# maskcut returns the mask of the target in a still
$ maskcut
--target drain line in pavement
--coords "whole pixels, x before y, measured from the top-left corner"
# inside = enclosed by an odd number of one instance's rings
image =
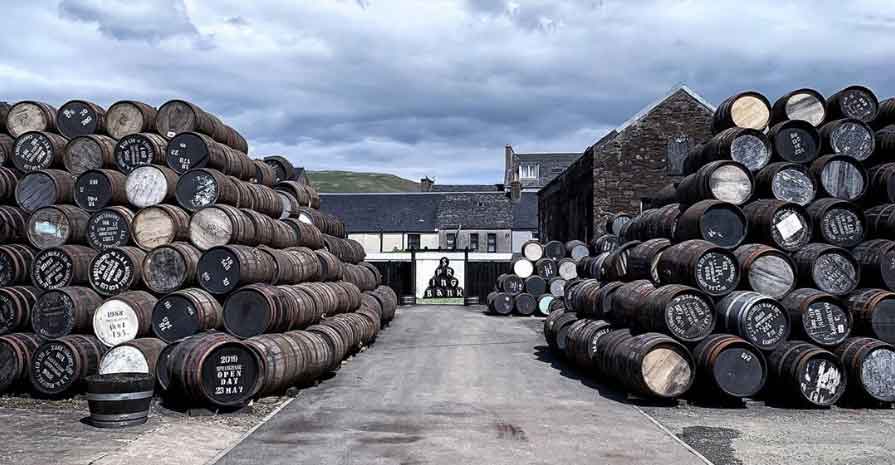
[[[699,452],[681,439],[657,420],[635,405],[632,405],[633,408],[645,417],[669,436],[675,441],[694,455],[707,465],[716,465],[709,460]]]

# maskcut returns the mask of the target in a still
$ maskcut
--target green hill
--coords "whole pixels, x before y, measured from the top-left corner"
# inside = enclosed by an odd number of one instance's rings
[[[367,193],[398,192],[419,192],[419,183],[390,174],[353,172],[345,171],[308,171],[307,176],[320,193]]]

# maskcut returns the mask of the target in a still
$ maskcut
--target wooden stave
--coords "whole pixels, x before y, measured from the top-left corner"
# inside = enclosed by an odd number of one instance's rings
[[[845,304],[853,319],[854,325],[853,335],[872,337],[889,343],[895,342],[895,334],[890,330],[891,313],[889,308],[884,308],[883,303],[888,307],[887,302],[892,302],[895,297],[895,293],[882,289],[864,288],[857,289],[846,297]]]
[[[860,163],[852,158],[842,155],[826,155],[818,158],[810,165],[809,170],[814,179],[818,180],[818,196],[824,196],[840,198],[841,200],[857,201],[861,200],[866,193],[868,186],[868,175]],[[840,164],[847,164],[860,179],[861,186],[860,190],[856,190],[852,193],[848,192],[843,193],[839,191],[839,186],[836,187],[837,192],[831,192],[829,186],[823,182],[823,174],[827,171],[828,165],[831,166],[835,163]],[[848,182],[851,184],[858,182],[853,178]]]
[[[861,284],[865,286],[895,290],[895,242],[887,239],[872,239],[861,243],[852,249],[852,253],[861,266]]]
[[[70,174],[62,170],[50,169],[38,170],[27,173],[18,181],[15,192],[16,204],[26,211],[33,211],[39,208],[59,204],[69,204],[73,203],[74,186],[74,181]],[[35,199],[26,192],[32,182],[39,182],[40,177],[50,178],[49,179],[54,187],[53,195],[45,199]],[[35,184],[36,188],[42,189],[41,184]]]
[[[34,257],[37,251],[29,246],[18,244],[4,244],[0,246],[0,288],[21,284],[30,284],[30,270]]]

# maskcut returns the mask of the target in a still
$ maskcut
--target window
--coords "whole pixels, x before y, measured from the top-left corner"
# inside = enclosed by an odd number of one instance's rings
[[[666,156],[667,164],[667,175],[683,175],[685,171],[685,163],[688,156],[689,148],[689,138],[685,135],[682,135],[668,139]]]
[[[550,171],[554,174],[559,174],[563,172],[565,170],[561,167],[553,167]]]
[[[470,236],[469,245],[469,249],[472,251],[478,251],[479,245],[479,237],[478,233],[471,233]]]
[[[539,175],[539,164],[524,164],[520,165],[519,172],[519,179],[538,179]]]
[[[487,240],[487,252],[490,253],[496,253],[496,233],[488,233]]]
[[[421,240],[420,239],[420,234],[407,234],[407,248],[410,250],[416,250],[420,249]]]
[[[456,234],[454,233],[447,233],[446,236],[446,242],[447,240],[446,248],[449,249],[455,249],[456,245]]]

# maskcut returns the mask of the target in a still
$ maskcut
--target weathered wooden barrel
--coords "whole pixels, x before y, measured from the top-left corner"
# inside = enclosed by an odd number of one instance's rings
[[[497,291],[489,293],[487,297],[487,304],[490,311],[499,315],[508,315],[512,313],[514,308],[514,294],[503,292],[495,292]]]
[[[347,356],[349,350],[348,345],[344,335],[337,330],[332,326],[319,324],[308,327],[306,331],[310,333],[315,333],[321,336],[328,345],[332,354],[331,365],[326,368],[327,371],[334,372],[340,368],[342,360]]]
[[[761,391],[766,382],[768,374],[767,363],[764,356],[759,349],[747,341],[734,335],[722,334],[712,334],[698,344],[693,351],[697,374],[701,381],[700,386],[705,390],[733,398],[740,398],[751,397]]]
[[[59,205],[40,208],[33,213],[29,219],[26,233],[29,243],[39,249],[45,249],[69,243],[86,243],[86,233],[89,214],[82,209],[71,205]]]
[[[867,238],[886,238],[895,237],[895,204],[883,204],[868,209],[864,212],[866,220],[867,234]]]
[[[849,336],[853,325],[851,316],[838,298],[828,293],[810,288],[800,288],[790,293],[781,300],[781,304],[785,307],[790,316],[792,324],[794,338],[807,341],[819,346],[828,347],[834,347],[839,344]]]
[[[310,248],[315,250],[322,249],[324,245],[322,232],[313,225],[305,223],[295,218],[288,218],[282,221],[294,229],[298,236],[299,243],[298,245]]]
[[[237,151],[222,144],[203,134],[195,132],[184,132],[170,138],[166,148],[166,164],[180,175],[194,169],[206,168],[218,170],[226,174],[235,176],[241,179],[249,179],[254,173],[254,168],[245,153]]]
[[[781,392],[785,392],[802,404],[825,407],[835,404],[844,394],[846,386],[846,375],[841,363],[836,355],[826,350],[805,342],[791,341],[780,346],[768,356],[768,362],[774,383]]]
[[[0,166],[0,202],[4,203],[13,204],[15,200],[15,193],[18,182],[18,175],[14,170]],[[0,135],[0,165],[6,165],[2,152],[2,144],[4,135]]]
[[[879,102],[873,91],[866,87],[855,85],[845,88],[827,98],[826,103],[827,120],[830,121],[840,118],[854,118],[864,122],[870,122],[876,117],[879,107]]]
[[[548,280],[548,288],[550,293],[555,297],[559,298],[564,296],[564,288],[568,281],[558,276]]]
[[[90,267],[89,281],[92,288],[102,295],[107,296],[112,296],[142,285],[142,263],[146,255],[144,251],[136,247],[125,246],[107,249],[97,254],[91,262]]]
[[[212,294],[226,294],[241,286],[254,283],[271,282],[275,269],[275,265],[270,255],[251,247],[236,245],[227,245],[212,248],[204,252],[198,263],[197,270],[198,281],[201,287]]]
[[[0,288],[17,284],[26,283],[30,283],[30,270],[36,251],[26,245],[12,244],[0,245]]]
[[[511,267],[515,275],[523,279],[528,277],[533,274],[535,270],[535,266],[528,260],[521,256],[515,258],[512,263]]]
[[[15,189],[15,195],[16,203],[23,209],[30,212],[40,208],[60,204],[69,204],[73,202],[74,180],[66,171],[51,169],[28,172],[18,182]]]
[[[815,199],[817,191],[815,183],[805,166],[796,163],[784,162],[770,163],[755,176],[755,192],[758,198],[772,198],[805,206]]]
[[[33,131],[24,134],[16,138],[13,150],[12,163],[21,172],[28,172],[64,166],[63,160],[67,139],[57,134],[49,132],[39,132]]]
[[[544,327],[545,338],[549,346],[555,351],[564,353],[567,341],[566,336],[571,325],[579,319],[574,312],[558,311],[560,312],[554,312],[545,320]]]
[[[706,199],[723,201],[736,205],[743,205],[753,194],[753,178],[748,169],[740,163],[728,160],[719,160],[704,165],[695,173],[688,176],[681,181],[677,188],[677,200],[684,204],[693,204]]]
[[[130,244],[134,213],[125,206],[112,206],[93,213],[88,219],[86,229],[86,239],[88,244],[95,249],[102,250],[112,247],[126,246]]]
[[[548,241],[544,246],[544,253],[545,257],[551,258],[558,261],[559,260],[566,257],[566,251],[565,246],[562,242],[558,241]]]
[[[34,390],[44,395],[55,396],[82,388],[85,378],[96,373],[101,359],[106,350],[104,346],[93,336],[74,334],[43,342],[33,353],[30,366],[30,377],[32,386]]]
[[[550,315],[551,311],[552,304],[556,298],[550,294],[544,294],[537,298],[537,315],[545,317]]]
[[[284,334],[267,334],[254,337],[243,342],[248,347],[255,351],[263,364],[263,380],[258,392],[259,397],[281,394],[294,385],[311,383],[308,374],[310,360],[307,359],[312,355],[305,352],[305,347],[294,338]],[[331,327],[326,327],[333,331]]]
[[[788,93],[779,98],[774,104],[772,108],[772,124],[778,123],[788,120],[796,120],[805,121],[816,127],[820,126],[826,119],[826,99],[818,91],[808,88],[801,88]]]
[[[584,295],[589,293],[599,288],[600,284],[596,279],[580,279],[568,284],[565,289],[564,299],[568,302],[567,308],[571,311],[577,312],[582,311],[582,317],[589,317],[591,305]]]
[[[589,256],[585,257],[577,263],[578,273],[579,277],[584,278],[593,278],[597,279],[599,276],[595,276],[591,273],[591,269],[598,257],[593,257]],[[604,252],[602,255],[604,254],[608,256],[608,252]]]
[[[315,265],[319,263],[315,258],[313,252],[301,253],[292,250],[280,251],[264,248],[268,252],[273,252],[278,268],[276,283],[284,283],[293,284],[309,280],[314,269],[310,268],[311,264]],[[372,291],[379,285],[375,275],[365,266],[342,263],[342,275],[344,280],[356,285],[362,291]]]
[[[379,301],[383,310],[382,318],[384,323],[390,322],[395,316],[398,305],[398,297],[394,290],[387,286],[380,286],[368,293]]]
[[[40,337],[34,334],[26,333],[15,333],[0,336],[0,393],[19,388],[22,384],[26,383],[29,377],[29,368],[33,354],[42,341]]]
[[[116,139],[123,139],[127,136],[139,133],[148,133],[154,131],[156,112],[155,108],[142,102],[125,100],[116,102],[109,107],[105,114],[105,118],[104,125],[109,135]]]
[[[534,263],[544,257],[544,250],[543,246],[538,241],[534,240],[531,240],[524,242],[521,248],[522,254],[526,259]]]
[[[218,171],[210,169],[195,169],[183,174],[177,183],[176,192],[176,197],[180,206],[192,212],[204,207],[220,203],[230,205],[237,206],[239,201],[239,194],[232,180]]]
[[[791,331],[790,317],[786,310],[777,300],[754,291],[735,291],[721,299],[716,306],[719,318],[719,331],[725,333],[736,334],[762,350],[769,351],[773,350],[788,339]]]
[[[752,290],[776,299],[782,298],[796,287],[796,265],[786,253],[772,247],[762,244],[745,244],[734,250],[734,254],[739,264],[742,278],[740,282],[740,290]]]
[[[715,312],[710,298],[702,292],[689,286],[673,284],[657,288],[647,294],[647,299],[641,303],[641,312],[634,314],[630,314],[626,317],[633,321],[635,327],[644,332],[659,332],[673,337],[678,340],[685,342],[696,342],[711,334],[715,327]]]
[[[740,280],[739,265],[733,253],[707,241],[697,240],[689,240],[666,248],[661,255],[657,264],[657,270],[661,282],[665,284],[683,284],[696,287],[712,296],[723,296],[735,290]]]
[[[547,293],[547,280],[537,275],[533,275],[524,280],[524,292],[537,296]],[[514,278],[519,278],[512,275],[502,275],[505,276],[510,276]],[[501,284],[502,290],[507,291]]]
[[[204,208],[194,213],[190,221],[189,234],[191,242],[201,250],[206,250],[216,246],[231,244],[255,245],[260,241],[254,223],[244,211],[228,205],[218,205]]]
[[[56,113],[55,126],[60,134],[69,139],[73,139],[77,137],[96,134],[100,134],[105,132],[105,109],[94,103],[83,100],[70,100],[61,106]]]
[[[253,159],[252,162],[256,173],[248,180],[249,182],[266,186],[271,187],[276,183],[276,174],[274,168],[263,161],[258,159]]]
[[[123,137],[117,142],[114,152],[114,160],[115,164],[122,173],[129,174],[138,167],[152,165],[164,165],[167,161],[166,156],[167,140],[160,136],[154,133],[145,132],[132,134]]]
[[[678,202],[678,188],[681,182],[677,181],[672,181],[656,191],[652,192],[650,196],[644,199],[642,204],[643,208],[648,209],[660,208]],[[618,230],[620,234],[631,224],[628,223]]]
[[[86,171],[78,177],[75,183],[74,198],[76,204],[86,210],[93,212],[111,205],[127,205],[127,197],[125,189],[127,177],[123,174],[114,170],[99,169]]]
[[[93,332],[102,343],[110,347],[150,334],[152,313],[158,299],[146,291],[127,291],[108,299],[99,306],[93,314]]]
[[[617,213],[612,215],[607,219],[606,224],[606,232],[609,234],[613,234],[617,235],[621,229],[624,225],[631,221],[632,217],[631,215],[624,213]]]
[[[331,253],[325,250],[314,250],[314,252],[318,258],[319,279],[322,281],[334,281],[340,279],[341,275],[341,271],[340,260]]]
[[[115,167],[115,153],[116,141],[110,137],[96,134],[78,136],[68,141],[63,156],[63,165],[72,175],[78,176],[90,170]]]
[[[112,373],[91,375],[86,378],[88,407],[90,411],[90,416],[87,422],[91,425],[98,428],[121,428],[144,424],[148,418],[154,392],[155,381],[154,376],[146,373]]]
[[[574,240],[566,242],[565,247],[567,251],[568,257],[575,261],[576,263],[585,257],[589,256],[589,249],[586,243],[582,241],[577,240]]]
[[[867,174],[860,162],[850,157],[842,155],[826,155],[815,160],[811,165],[809,171],[814,178],[818,180],[818,192],[823,195],[850,201],[856,201],[862,198],[866,191],[868,183]]]
[[[165,369],[170,377],[167,391],[173,396],[188,402],[198,402],[225,407],[239,406],[244,404],[256,394],[263,380],[263,363],[254,350],[227,334],[212,332],[187,339],[177,344],[168,357]]]
[[[175,201],[175,194],[178,177],[174,171],[164,166],[151,165],[137,167],[127,175],[125,189],[127,200],[133,206],[141,208],[157,205],[163,203],[169,203]]]
[[[782,250],[791,252],[799,249],[811,242],[813,235],[813,225],[810,217],[803,207],[795,203],[774,199],[761,199],[744,206],[743,211],[747,218],[750,226],[749,237],[753,242],[766,243]]]
[[[93,334],[93,328],[92,324],[94,311],[102,304],[102,298],[90,288],[82,287],[64,287],[57,289],[49,290],[38,297],[34,304],[31,314],[31,325],[37,335],[49,339],[57,338],[71,334]]]
[[[32,332],[31,317],[33,306],[40,294],[40,290],[36,288],[28,286],[10,286],[0,288],[0,335],[16,332]]]
[[[769,163],[772,151],[770,142],[762,132],[753,129],[741,128],[730,128],[719,133],[702,146],[702,151],[691,151],[685,161],[684,169],[687,174],[696,172],[700,167],[713,161],[724,160],[730,160],[740,163],[753,172],[759,171]]]
[[[683,212],[683,208],[680,204],[674,203],[655,209],[646,210],[627,224],[622,239],[624,241],[639,240],[643,241],[656,238],[661,238],[674,239],[679,219]]]
[[[190,286],[196,282],[197,267],[201,252],[189,243],[183,242],[173,242],[155,248],[149,251],[142,263],[142,272],[143,280],[147,288],[156,294],[166,294]]]
[[[613,329],[609,322],[601,320],[592,320],[582,319],[573,323],[569,328],[567,339],[568,342],[564,354],[566,358],[574,363],[579,367],[589,371],[596,368],[596,356],[597,358],[596,346],[599,338],[608,333]]]
[[[686,347],[668,336],[656,333],[647,333],[624,338],[616,342],[615,350],[609,350],[597,356],[603,359],[599,365],[608,368],[607,372],[617,380],[622,386],[631,391],[644,396],[667,399],[677,398],[686,393],[693,384],[695,377],[695,367],[692,357]],[[612,333],[608,333],[599,339],[598,346],[601,341]]]
[[[767,135],[771,144],[773,157],[786,162],[803,163],[811,163],[820,153],[822,144],[820,133],[813,124],[800,120],[787,120],[776,124],[770,128]]]
[[[675,239],[679,242],[696,239],[708,241],[725,248],[732,249],[742,243],[749,231],[749,224],[743,211],[735,205],[717,200],[704,200],[694,204],[685,210],[679,217],[675,231]]]
[[[56,108],[43,102],[31,101],[20,101],[11,106],[6,114],[5,125],[5,131],[12,136],[17,138],[30,131],[55,131]]]
[[[851,399],[887,403],[895,402],[895,347],[885,342],[870,338],[860,337],[848,338],[834,350],[848,374],[849,383],[845,392]]]
[[[322,237],[325,248],[343,261],[355,264],[360,263],[364,259],[366,254],[362,246],[356,241],[349,239],[343,239],[327,235],[323,235]],[[280,248],[302,245],[302,240],[294,234],[290,234],[289,228],[284,227],[283,223],[278,221],[274,221],[273,225],[280,230],[278,234],[275,230],[274,239],[271,244],[273,247]]]
[[[895,242],[887,239],[874,239],[863,242],[850,251],[861,266],[861,275],[862,285],[869,287],[877,287],[895,290]]]
[[[248,153],[248,146],[245,139],[235,130],[211,114],[206,112],[195,104],[181,100],[171,100],[159,107],[155,122],[156,132],[171,140],[178,134],[186,132],[197,132],[211,137],[216,141],[244,153]]]
[[[535,312],[537,305],[537,299],[534,295],[527,293],[522,293],[514,297],[514,306],[517,313],[524,316],[530,316]]]
[[[181,208],[171,205],[160,204],[142,209],[134,216],[132,227],[132,237],[134,244],[147,251],[177,241],[184,241],[189,239],[190,217],[188,213]]]
[[[655,283],[659,283],[659,277],[657,269],[657,265],[662,252],[671,245],[671,241],[664,238],[658,238],[639,243],[635,243],[636,245],[627,252],[627,269],[625,275],[627,279],[634,280],[646,279],[651,280]]]
[[[576,261],[570,258],[562,258],[557,263],[557,273],[559,277],[568,281],[574,279],[578,278],[577,271],[577,266]]]
[[[62,246],[46,249],[37,253],[32,263],[31,272],[32,281],[35,286],[43,290],[56,289],[63,287],[88,283],[91,262],[98,252],[90,247],[78,245],[67,244]]]
[[[884,100],[879,103],[878,111],[876,117],[872,122],[873,128],[880,129],[895,124],[895,97],[891,97]],[[0,126],[2,126],[2,119],[0,119]],[[0,116],[2,116],[2,112],[0,112]]]
[[[152,330],[154,335],[165,342],[172,343],[186,337],[207,331],[223,328],[222,306],[212,295],[201,289],[195,288],[188,288],[173,292],[159,299],[153,310],[152,319]]]
[[[867,124],[855,119],[840,119],[827,122],[820,130],[819,134],[822,142],[822,150],[826,153],[841,155],[849,157],[859,161],[867,160],[872,156],[875,150],[875,137],[873,129]]]
[[[124,342],[110,349],[102,358],[98,372],[102,374],[123,373],[137,373],[148,374],[155,378],[157,366],[160,354],[167,344],[162,340],[152,337],[145,337]]]
[[[821,241],[840,247],[849,248],[856,246],[864,240],[865,232],[865,220],[863,212],[858,206],[850,202],[833,198],[823,198],[815,201],[807,207],[807,212],[811,216],[815,230]]]
[[[828,244],[812,243],[794,252],[792,256],[797,266],[799,279],[802,286],[814,288],[839,296],[848,294],[855,290],[860,282],[860,265],[854,257],[848,250]]]
[[[15,139],[4,133],[0,132],[0,165],[6,166],[10,164],[13,156],[14,151]],[[2,113],[0,113],[0,121],[2,121]],[[2,131],[1,127],[0,131]]]
[[[723,101],[714,112],[712,123],[712,133],[718,133],[729,128],[748,128],[756,130],[763,130],[769,123],[771,116],[771,104],[765,96],[755,91],[744,91],[730,97]]]
[[[643,307],[647,301],[649,294],[657,288],[648,280],[638,280],[625,283],[617,288],[612,294],[611,307],[611,311],[607,316],[605,307],[602,308],[603,312],[603,318],[607,318],[615,324],[625,327],[636,325],[639,314],[643,311]]]
[[[11,105],[6,102],[0,102],[0,132],[7,132],[7,118]]]
[[[279,156],[267,156],[263,161],[274,169],[275,178],[274,176],[275,184],[283,181],[292,180],[295,176],[295,169],[291,162],[286,158]]]
[[[290,315],[291,322],[290,327],[301,329],[313,324],[319,323],[324,316],[327,310],[334,312],[338,310],[326,309],[324,305],[319,304],[319,295],[315,294],[304,287],[285,285],[278,287],[283,291],[286,298],[287,311]],[[359,292],[355,295],[356,289],[341,288],[347,292],[348,302],[346,307],[352,307],[356,302],[363,301],[365,296],[377,302],[377,304],[371,307],[379,310],[381,319],[382,306],[378,304],[379,301],[372,297],[364,294],[362,297]]]
[[[292,329],[292,315],[286,302],[286,295],[283,290],[270,284],[256,283],[241,287],[228,296],[223,307],[223,316],[224,326],[228,333],[243,339],[267,333],[283,332]]]
[[[868,173],[869,178],[869,182],[867,194],[867,200],[879,204],[887,204],[895,202],[895,163],[885,163],[871,168]]]
[[[848,296],[846,304],[854,322],[854,334],[873,337],[889,343],[895,343],[895,293],[880,289],[860,289]]]
[[[535,262],[533,266],[533,272],[544,279],[549,280],[557,276],[558,274],[558,268],[557,263],[553,258],[545,257]],[[523,273],[531,275],[528,271],[528,265],[522,262],[519,266]],[[515,273],[516,264],[514,263],[513,268]],[[523,276],[516,273],[519,276],[524,278],[528,276]]]
[[[629,265],[629,256],[631,251],[641,243],[638,241],[631,241],[621,245],[611,252],[603,259],[601,267],[599,271],[599,279],[614,281],[626,281],[630,280],[628,275]]]

